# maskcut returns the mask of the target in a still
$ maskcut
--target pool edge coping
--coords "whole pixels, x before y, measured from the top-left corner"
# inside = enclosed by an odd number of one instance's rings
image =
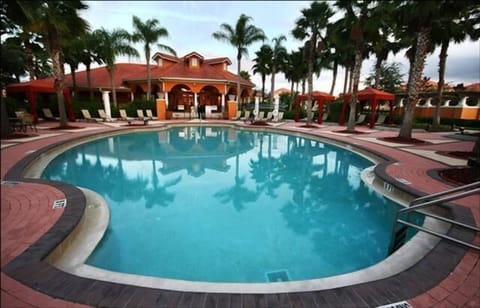
[[[56,224],[26,251],[1,268],[3,272],[29,286],[52,296],[83,303],[91,304],[93,300],[81,296],[77,298],[70,292],[66,293],[48,286],[45,282],[52,282],[52,280],[39,278],[39,272],[45,274],[50,274],[50,278],[54,277],[63,281],[71,279],[76,280],[76,285],[92,283],[103,287],[101,288],[116,287],[129,287],[119,284],[106,282],[102,283],[89,279],[85,279],[78,281],[79,277],[74,277],[57,269],[48,267],[48,264],[44,264],[44,253],[48,248],[37,249],[37,246],[52,246],[44,241],[51,240],[65,234],[66,222],[62,221],[61,228],[56,228],[59,223]],[[439,253],[443,254],[446,250],[450,253],[450,257],[452,265],[448,268],[454,267],[467,250],[456,246],[452,249],[452,244],[442,240],[434,248],[424,259],[420,260],[419,264],[425,263],[428,256]],[[18,162],[6,173],[5,180],[19,180],[25,182],[40,182],[33,179],[23,178],[22,171],[26,160],[28,161],[40,154],[45,149],[53,147],[65,142],[58,142],[43,148],[33,155],[29,155]],[[415,274],[420,265],[415,265],[410,269],[397,275],[384,279],[362,284],[360,285],[367,285],[367,290],[379,283],[383,288],[390,283],[392,288],[397,288],[399,281],[406,279],[407,284],[412,281],[410,274]],[[440,277],[432,284],[430,280],[432,275],[430,275],[429,280],[423,284],[421,290],[418,290],[418,282],[415,278],[416,284],[415,290],[406,290],[400,291],[396,294],[386,295],[390,302],[395,299],[406,299],[422,293],[427,287],[427,283],[431,287],[435,285]],[[85,200],[80,200],[76,194],[78,190],[63,183],[54,183],[46,183],[55,187],[66,193],[67,198],[78,198],[79,207],[85,206]],[[78,209],[73,213],[67,213],[67,211],[62,215],[61,219],[66,215],[71,221],[66,225],[75,224],[74,219],[79,217]],[[388,178],[388,174],[384,170],[388,164],[396,162],[391,159],[384,163],[384,168],[379,169],[375,168],[375,173],[378,173]],[[448,277],[449,270],[445,270],[445,266],[441,266],[436,274],[444,270],[441,279]],[[306,132],[293,131],[294,133],[328,139],[332,139],[327,137],[310,134]],[[103,132],[96,132],[80,138],[87,138],[93,135],[99,135],[104,136],[110,134]],[[291,129],[285,129],[276,127],[272,130],[279,131],[292,131]],[[199,125],[188,123],[176,123],[172,125]],[[338,288],[336,289],[341,289],[354,288],[359,285]],[[471,213],[469,209],[461,207],[469,212],[467,216],[471,217]],[[414,190],[412,191],[418,195],[422,194]],[[222,126],[235,124],[227,124],[221,123]],[[454,211],[460,207],[454,206]],[[347,144],[351,143],[335,140]],[[398,281],[389,281],[394,278]],[[373,152],[365,148],[367,152]],[[314,291],[314,293],[324,291]],[[449,233],[456,230],[452,229]],[[171,292],[166,289],[165,292]],[[158,130],[158,127],[153,128]],[[159,292],[163,290],[156,290]],[[137,288],[135,286],[130,287]]]

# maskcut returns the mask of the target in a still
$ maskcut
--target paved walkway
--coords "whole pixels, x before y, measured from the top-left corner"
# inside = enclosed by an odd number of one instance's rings
[[[398,135],[397,131],[377,129],[371,130],[364,127],[356,127],[367,133],[349,135],[337,133],[344,128],[334,125],[322,125],[312,129],[301,128],[302,123],[285,122],[277,127],[288,130],[304,132],[354,144],[388,156],[398,162],[388,165],[385,171],[388,175],[412,189],[422,193],[432,193],[451,188],[449,184],[433,178],[428,174],[429,170],[446,168],[452,165],[465,165],[466,161],[451,158],[437,154],[436,151],[467,151],[473,149],[473,142],[453,139],[443,134],[414,133],[415,138],[432,142],[427,145],[400,145],[379,140],[378,138]],[[52,226],[63,213],[63,209],[52,210],[51,205],[54,200],[65,197],[61,191],[46,185],[34,183],[1,183],[1,263],[2,267],[25,250]],[[429,291],[414,298],[406,299],[412,307],[480,307],[480,266],[479,253],[469,250],[448,278]],[[64,131],[47,129],[57,123],[45,122],[39,125],[40,129],[37,137],[26,139],[2,140],[1,161],[1,176],[3,180],[9,169],[31,152],[51,144],[94,133],[118,129],[119,124],[101,123],[74,123],[73,125],[84,128]],[[80,304],[66,302],[38,292],[10,278],[1,271],[1,307],[88,307]],[[470,208],[476,221],[476,226],[480,225],[480,195],[456,200],[455,203]],[[480,245],[480,236],[476,235],[475,244]],[[152,126],[162,123],[153,121]]]

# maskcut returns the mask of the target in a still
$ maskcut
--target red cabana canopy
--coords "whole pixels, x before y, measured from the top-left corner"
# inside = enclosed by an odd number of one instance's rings
[[[318,103],[319,116],[318,117],[318,124],[321,124],[323,120],[322,121],[324,110],[324,102],[328,101],[332,101],[335,100],[335,96],[329,94],[324,92],[318,91],[313,91],[312,96],[313,101]],[[296,112],[294,117],[295,121],[299,121],[299,105],[301,101],[309,100],[308,99],[308,94],[301,94],[297,96],[296,107]]]
[[[48,93],[55,94],[54,79],[52,78],[48,78],[44,79],[39,79],[26,82],[7,85],[6,88],[7,93],[25,93],[28,100],[31,105],[31,114],[34,116],[35,122],[38,122],[38,115],[36,110],[37,100],[37,95],[41,93]],[[65,87],[63,92],[67,103],[68,109],[68,116],[70,121],[75,121],[75,118],[72,106],[72,102],[70,90],[68,87]]]
[[[389,101],[390,107],[390,114],[389,121],[391,125],[393,118],[393,107],[395,99],[395,95],[391,93],[386,92],[369,87],[366,88],[357,92],[357,98],[360,102],[360,100],[366,100],[371,101],[371,112],[369,124],[369,127],[372,128],[375,126],[375,118],[377,105],[379,100],[385,100]],[[345,124],[345,115],[346,107],[353,93],[348,93],[344,95],[344,102],[342,108],[342,112],[339,121],[340,126]]]

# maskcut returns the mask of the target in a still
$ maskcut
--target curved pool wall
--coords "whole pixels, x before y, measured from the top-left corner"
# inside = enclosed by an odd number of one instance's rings
[[[193,283],[181,281],[157,280],[152,284],[149,277],[134,277],[135,281],[115,281],[114,273],[102,273],[101,271],[86,277],[70,274],[51,266],[46,262],[48,255],[70,235],[74,236],[73,230],[78,226],[86,208],[86,196],[81,190],[68,184],[45,181],[33,178],[40,168],[37,164],[45,166],[57,151],[61,151],[80,143],[125,132],[115,132],[104,134],[95,134],[69,142],[63,142],[45,147],[25,157],[7,172],[4,180],[42,183],[53,186],[65,193],[69,204],[64,211],[63,215],[55,225],[28,249],[2,268],[4,273],[24,284],[51,296],[77,302],[95,305],[105,301],[84,290],[95,289],[96,294],[101,293],[116,292],[120,289],[131,294],[137,292],[168,297],[175,293],[166,290],[182,290],[195,297],[198,293],[189,293],[187,291],[206,292],[207,296],[215,297],[214,294],[231,292],[252,293],[252,300],[264,298],[262,294],[275,293],[288,293],[307,300],[313,296],[328,296],[330,290],[334,288],[340,292],[354,293],[361,296],[364,302],[369,305],[377,305],[413,297],[426,291],[448,276],[466,250],[443,240],[435,246],[436,238],[419,234],[395,253],[382,262],[360,272],[371,274],[376,268],[382,278],[372,278],[357,272],[330,278],[300,282],[271,283],[250,285]],[[386,172],[386,167],[394,161],[380,153],[372,153],[377,162],[381,161],[375,169],[375,178],[372,182],[373,186],[390,198],[408,200],[424,194],[390,178]],[[451,214],[453,218],[459,219],[466,223],[471,223],[473,219],[470,211],[461,207],[451,207]],[[455,226],[447,231],[450,236],[461,235],[466,241],[472,241],[474,236],[462,234]],[[358,145],[345,145],[364,155],[371,152]],[[394,294],[375,291],[378,289],[396,289]],[[406,262],[411,254],[415,255],[419,262]],[[69,289],[61,288],[58,281],[69,284]],[[345,144],[326,138],[320,138],[334,144]],[[389,266],[398,266],[396,270],[390,271]],[[286,130],[279,130],[286,133],[300,134]],[[305,133],[300,133],[308,137],[319,138]],[[366,279],[355,280],[355,275]],[[436,267],[435,271],[431,272],[431,266]],[[385,185],[394,188],[386,190]],[[115,307],[112,303],[104,305]],[[414,287],[410,282],[415,281]],[[236,297],[231,293],[230,298]],[[298,291],[303,293],[290,293]]]
[[[386,258],[395,214],[401,207],[376,193],[361,181],[360,171],[373,164],[370,160],[335,146],[311,138],[246,130],[240,131],[225,127],[195,126],[120,135],[82,144],[57,156],[42,173],[42,178],[59,180],[96,191],[106,199],[111,211],[111,222],[101,242],[85,262],[89,265],[111,271],[173,279],[210,282],[262,283],[270,282],[280,275],[282,280],[295,281],[323,278],[352,272],[375,264]],[[355,251],[357,257],[351,258],[351,251]]]

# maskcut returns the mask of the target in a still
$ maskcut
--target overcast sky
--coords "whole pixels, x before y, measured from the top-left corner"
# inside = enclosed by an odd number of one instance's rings
[[[215,40],[211,34],[219,30],[222,23],[227,23],[234,26],[239,16],[243,13],[253,18],[251,23],[264,31],[270,44],[272,38],[285,34],[287,41],[283,43],[288,52],[295,50],[303,44],[290,34],[295,25],[295,21],[301,16],[301,10],[309,6],[310,1],[84,1],[90,8],[79,13],[90,25],[91,31],[102,27],[109,30],[121,28],[133,33],[132,18],[134,14],[144,22],[148,19],[156,18],[169,32],[169,37],[160,39],[159,43],[172,47],[180,57],[194,51],[202,54],[205,58],[222,57],[227,56],[233,63],[228,69],[236,74],[236,50],[227,43]],[[452,85],[460,83],[468,84],[480,81],[480,42],[467,41],[461,44],[451,44],[448,53],[446,75],[446,82]],[[259,75],[254,75],[251,69],[254,63],[255,53],[263,43],[259,42],[248,47],[249,56],[242,59],[240,69],[249,71],[257,88],[261,89],[261,79]],[[438,80],[438,59],[439,47],[435,52],[427,57],[424,75],[429,77],[433,80]],[[328,92],[331,86],[332,70],[323,70],[319,79],[314,79],[314,89]],[[405,82],[408,77],[408,63],[402,51],[395,56],[391,55],[386,62],[399,62],[403,71]],[[116,62],[146,63],[142,44],[138,43],[134,46],[142,56],[138,59],[129,59],[125,57],[118,57]],[[363,61],[361,83],[370,72],[375,61],[375,57],[370,55],[370,59]],[[275,88],[291,88],[281,73],[276,75]],[[343,91],[343,81],[344,73],[343,69],[339,69],[335,94]],[[270,90],[270,78],[267,76],[266,89]],[[158,50],[156,46],[152,46],[152,55]],[[364,87],[362,82],[360,88]]]

